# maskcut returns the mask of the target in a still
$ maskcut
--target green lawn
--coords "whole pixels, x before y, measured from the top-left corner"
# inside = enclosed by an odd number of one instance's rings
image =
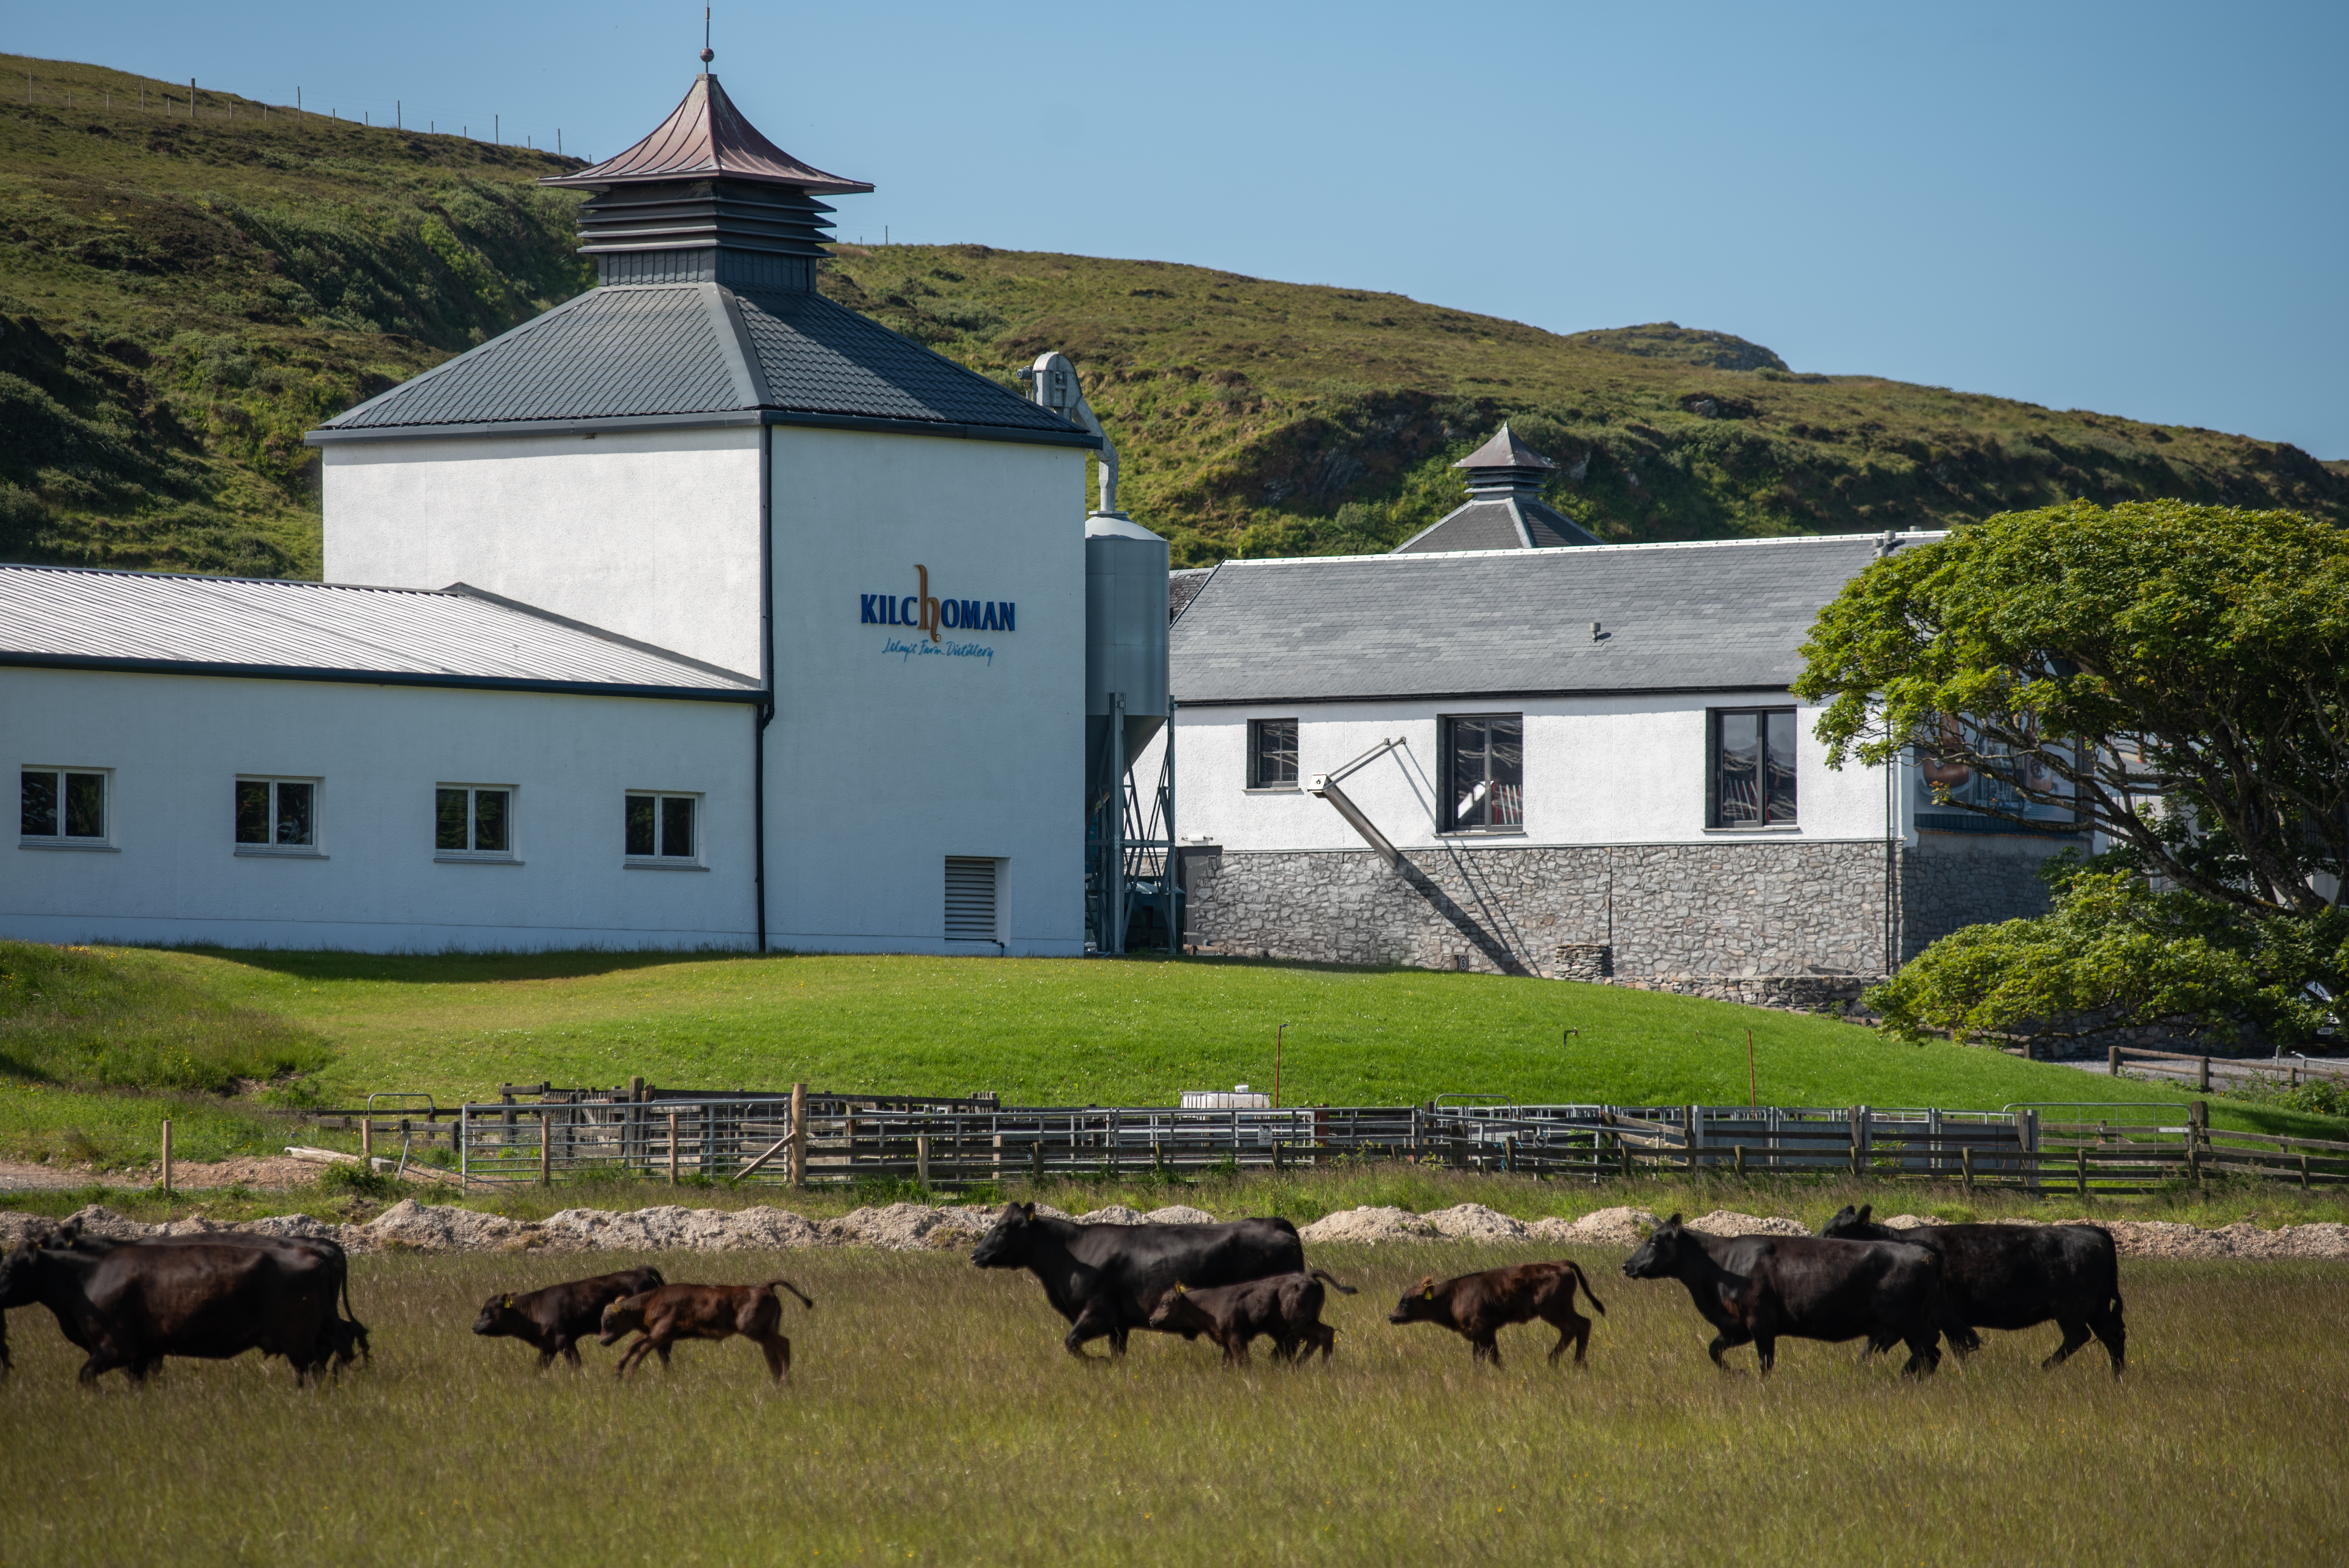
[[[340,1105],[378,1089],[427,1089],[445,1103],[511,1082],[614,1085],[637,1075],[667,1087],[812,1087],[882,1092],[998,1093],[1009,1103],[1165,1104],[1185,1088],[1271,1085],[1276,1026],[1287,1022],[1281,1089],[1290,1102],[1402,1104],[1449,1092],[1618,1104],[1744,1103],[1747,1096],[1746,1030],[1752,1030],[1755,1084],[1763,1104],[1992,1109],[2016,1101],[2179,1100],[2178,1092],[1951,1044],[1899,1045],[1837,1020],[1602,986],[1486,975],[1209,960],[1050,961],[885,957],[561,954],[416,957],[295,953],[97,951],[91,962],[164,969],[232,1031],[250,1027],[322,1047],[326,1061],[305,1079],[305,1092]],[[2323,1119],[2216,1101],[2213,1114],[2228,1124],[2325,1131]]]

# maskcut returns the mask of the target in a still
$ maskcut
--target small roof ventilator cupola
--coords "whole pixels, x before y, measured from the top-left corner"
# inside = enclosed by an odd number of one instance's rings
[[[1452,466],[1466,472],[1469,501],[1395,549],[1394,554],[1596,545],[1601,541],[1540,499],[1542,490],[1557,471],[1557,464],[1529,448],[1506,423],[1488,442]]]

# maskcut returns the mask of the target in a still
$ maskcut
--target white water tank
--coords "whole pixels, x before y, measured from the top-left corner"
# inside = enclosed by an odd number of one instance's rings
[[[1123,754],[1118,770],[1123,775],[1165,721],[1168,711],[1168,545],[1164,540],[1120,513],[1094,513],[1086,521],[1087,624],[1086,693],[1088,778],[1097,777],[1110,722],[1112,695],[1122,696],[1124,717]]]

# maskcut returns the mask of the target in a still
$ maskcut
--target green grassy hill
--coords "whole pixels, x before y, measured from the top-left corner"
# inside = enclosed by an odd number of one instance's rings
[[[0,110],[0,559],[316,577],[320,560],[316,454],[300,444],[306,428],[586,288],[593,270],[572,253],[575,197],[536,189],[535,179],[579,162],[460,138],[367,127],[203,91],[191,119],[187,88],[99,68],[0,56],[11,89]]]
[[[1995,1109],[2009,1103],[2127,1099],[2179,1105],[2182,1091],[1945,1043],[1903,1046],[1834,1019],[1606,986],[1499,976],[1208,960],[979,960],[878,956],[736,956],[584,954],[418,957],[330,954],[67,949],[0,942],[0,1153],[65,1152],[74,1136],[99,1149],[145,1149],[109,1088],[181,1095],[191,1136],[214,1136],[192,1111],[254,1104],[248,1098],[184,1098],[274,1082],[274,1097],[348,1106],[371,1090],[429,1090],[445,1104],[512,1082],[614,1086],[637,1075],[666,1088],[814,1088],[894,1093],[997,1093],[1009,1104],[1171,1105],[1183,1089],[1273,1085],[1276,1025],[1288,1023],[1279,1078],[1288,1102],[1394,1106],[1448,1093],[1497,1094],[1528,1103],[1737,1104],[1748,1098],[1746,1030],[1753,1030],[1754,1080],[1763,1104]],[[2216,1099],[2220,1125],[2338,1138],[2340,1122],[2264,1105]]]
[[[1729,335],[1663,324],[1564,335],[1377,293],[1267,282],[1191,266],[959,247],[839,247],[826,292],[999,380],[1045,347],[1071,354],[1126,460],[1128,509],[1174,539],[1177,560],[1385,549],[1444,513],[1463,495],[1449,464],[1506,418],[1563,465],[1553,499],[1609,540],[1668,540],[1938,525],[2081,495],[2104,502],[2158,496],[2302,511],[2349,523],[2349,463],[2321,463],[2293,447],[1855,376],[1798,375],[1768,349]],[[593,271],[572,253],[575,197],[533,185],[568,162],[543,152],[307,116],[205,92],[191,120],[185,88],[98,68],[0,56],[8,81],[33,72],[33,93],[0,100],[0,557],[304,576],[319,565],[315,456],[299,444],[305,428],[586,287]]]

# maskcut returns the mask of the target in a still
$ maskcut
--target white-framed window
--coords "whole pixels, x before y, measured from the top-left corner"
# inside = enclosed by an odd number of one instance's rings
[[[41,849],[113,849],[111,835],[111,769],[33,765],[20,769],[20,847]]]
[[[990,858],[945,857],[945,913],[944,933],[946,940],[998,944],[1001,941],[999,902],[1001,861]]]
[[[233,849],[239,855],[321,855],[319,812],[322,782],[319,779],[275,778],[239,775],[234,781],[233,821]]]
[[[702,849],[701,798],[698,794],[632,790],[626,792],[624,820],[624,866],[643,869],[699,869],[703,866]]]
[[[518,863],[513,824],[516,788],[510,785],[440,784],[435,788],[435,861]]]

